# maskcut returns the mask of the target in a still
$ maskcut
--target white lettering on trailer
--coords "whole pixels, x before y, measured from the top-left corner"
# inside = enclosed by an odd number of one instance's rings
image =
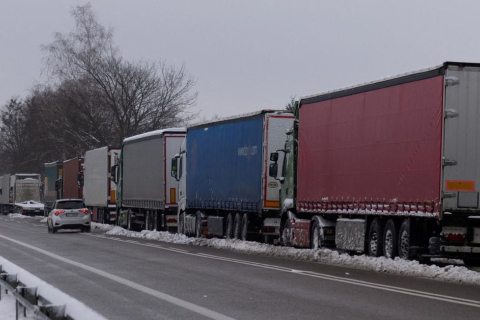
[[[257,146],[247,146],[243,147],[239,147],[238,150],[238,156],[244,156],[248,158],[253,155],[255,155],[259,152],[256,150],[258,150]]]

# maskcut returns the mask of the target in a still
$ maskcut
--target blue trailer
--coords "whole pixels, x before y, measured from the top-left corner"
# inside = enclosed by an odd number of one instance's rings
[[[172,173],[180,181],[179,192],[179,210],[178,214],[179,232],[199,237],[203,235],[247,239],[257,235],[263,236],[266,240],[271,241],[278,237],[279,227],[279,204],[278,199],[280,184],[275,179],[268,176],[268,154],[282,148],[285,132],[292,127],[294,118],[292,114],[281,111],[264,110],[255,113],[194,125],[187,128],[187,136],[179,154],[173,160],[172,167],[177,168]]]

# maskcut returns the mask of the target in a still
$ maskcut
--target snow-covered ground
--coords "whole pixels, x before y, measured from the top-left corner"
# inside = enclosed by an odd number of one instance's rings
[[[18,219],[26,219],[24,218],[35,219],[42,220],[45,218],[42,216],[29,216],[18,213],[11,213],[7,215],[9,218]]]
[[[15,319],[16,317],[16,312],[15,305],[16,307],[15,299],[11,293],[5,295],[5,291],[2,291],[1,299],[0,304],[0,320],[8,320]],[[27,311],[27,317],[23,317],[23,308],[19,309],[21,317],[21,319],[25,319],[29,320],[31,319],[35,319],[32,313]]]
[[[106,319],[82,303],[56,288],[16,265],[0,256],[0,264],[3,270],[8,273],[17,274],[18,280],[30,287],[38,287],[38,294],[42,296],[54,304],[66,304],[66,312],[72,319],[97,319],[101,320]],[[0,320],[15,318],[15,305],[13,296],[9,295],[3,302],[5,296],[3,291],[2,296],[2,302],[0,302]],[[13,309],[13,315],[11,312]]]
[[[172,234],[167,232],[147,231],[136,232],[123,229],[124,228],[108,225],[92,223],[92,230],[104,231],[108,235],[154,240],[170,243],[211,247],[221,249],[253,254],[263,255],[295,260],[299,260],[344,266],[365,270],[408,276],[420,277],[458,283],[462,283],[476,285],[480,285],[480,272],[473,271],[461,266],[450,265],[446,266],[429,265],[421,264],[417,261],[408,261],[397,258],[394,260],[382,257],[376,258],[363,255],[356,255],[342,254],[332,250],[326,249],[313,250],[307,249],[298,249],[238,240],[194,238],[178,234]],[[457,264],[458,261],[451,261]]]

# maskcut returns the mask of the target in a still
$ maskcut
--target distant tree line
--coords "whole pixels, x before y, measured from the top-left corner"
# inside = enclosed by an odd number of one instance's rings
[[[187,72],[184,66],[174,67],[161,60],[152,62],[146,61],[135,62],[124,59],[113,40],[113,31],[99,23],[90,4],[73,8],[71,13],[75,21],[75,28],[68,34],[56,33],[52,42],[41,47],[45,53],[44,70],[49,80],[47,84],[34,86],[26,98],[15,97],[8,101],[0,113],[0,172],[6,173],[31,172],[43,173],[43,163],[48,162],[70,159],[84,154],[87,150],[108,145],[119,146],[125,137],[153,130],[183,125],[198,115],[190,111],[197,101],[197,93],[192,90],[196,82]]]

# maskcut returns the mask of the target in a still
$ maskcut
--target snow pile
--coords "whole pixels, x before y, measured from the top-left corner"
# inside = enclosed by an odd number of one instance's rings
[[[60,304],[66,304],[66,312],[72,319],[106,319],[79,301],[47,283],[30,273],[7,260],[0,256],[0,264],[5,272],[13,274],[17,274],[18,280],[29,287],[38,287],[38,294],[45,298],[55,305]],[[2,304],[0,304],[0,319],[2,319],[3,311]],[[2,292],[2,301],[4,296]],[[14,313],[15,311],[15,307],[13,307]]]
[[[5,291],[2,291],[2,294],[0,302],[0,320],[6,320],[15,319],[16,317],[16,312],[15,305],[16,305],[14,296],[9,292],[8,294],[5,294]],[[33,315],[29,312],[27,310],[27,317],[23,317],[23,313],[21,314],[21,319],[25,319],[29,320],[31,319],[35,319]],[[23,311],[23,307],[21,310],[22,313]]]
[[[46,217],[41,220],[39,221],[42,223],[46,223],[48,220],[48,218]]]
[[[30,218],[27,216],[23,215],[19,213],[12,213],[8,214],[8,217],[11,218],[21,218],[19,219]]]
[[[99,230],[107,230],[106,234],[110,235],[153,240],[177,244],[205,246],[221,249],[253,254],[296,260],[308,261],[350,267],[365,270],[400,275],[436,279],[444,281],[477,285],[480,285],[480,273],[461,266],[456,266],[450,265],[443,267],[432,265],[421,264],[417,261],[408,261],[397,258],[394,260],[382,257],[378,258],[361,255],[350,255],[327,249],[311,250],[313,249],[298,249],[238,240],[220,239],[193,238],[178,234],[172,234],[167,232],[147,231],[136,232],[127,230],[117,226],[95,224],[95,228]]]
[[[92,222],[91,223],[91,231],[103,231],[105,232],[110,230],[116,227],[112,225],[98,223]]]

